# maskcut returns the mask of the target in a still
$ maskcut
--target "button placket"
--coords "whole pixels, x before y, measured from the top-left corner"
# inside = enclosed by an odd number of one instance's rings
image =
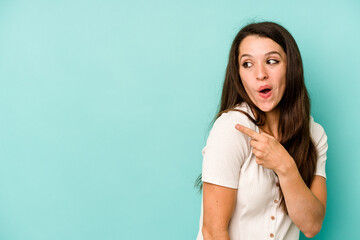
[[[275,237],[276,231],[277,213],[278,204],[274,201],[278,199],[278,187],[274,184],[272,188],[272,196],[274,200],[273,201],[270,205],[271,206],[269,218],[269,229],[268,238],[271,240],[273,240]],[[276,180],[276,177],[275,178]]]

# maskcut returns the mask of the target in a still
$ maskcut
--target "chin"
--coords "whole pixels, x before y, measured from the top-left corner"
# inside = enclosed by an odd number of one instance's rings
[[[274,111],[275,106],[273,105],[261,105],[263,106],[258,106],[258,107],[261,111],[266,112],[264,113],[271,112],[273,109]]]
[[[271,112],[273,109],[264,108],[260,108],[261,111],[265,113]]]

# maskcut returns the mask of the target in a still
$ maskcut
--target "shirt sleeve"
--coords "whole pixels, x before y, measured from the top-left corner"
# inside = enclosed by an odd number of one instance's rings
[[[313,122],[312,130],[314,143],[317,149],[318,156],[317,160],[317,164],[316,168],[315,175],[324,176],[322,177],[326,178],[326,173],[325,169],[326,165],[327,155],[328,146],[327,141],[327,136],[323,128],[320,124]]]
[[[249,119],[242,113],[230,111],[230,112],[222,114],[215,122],[210,132],[205,146],[202,151],[203,158],[202,175],[202,181],[218,185],[237,189],[238,185],[240,170],[242,164],[250,152],[250,143],[249,145],[250,138],[236,129],[235,125],[239,123],[247,127],[250,127]]]

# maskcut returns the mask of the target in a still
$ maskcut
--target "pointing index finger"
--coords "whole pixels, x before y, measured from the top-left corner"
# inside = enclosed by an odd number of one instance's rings
[[[256,140],[260,140],[261,136],[260,134],[251,129],[240,124],[236,124],[235,127],[238,130],[252,138]]]

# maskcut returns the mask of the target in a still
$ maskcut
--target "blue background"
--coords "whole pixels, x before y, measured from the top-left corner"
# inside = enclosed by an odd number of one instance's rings
[[[302,52],[307,86],[312,98],[312,115],[326,130],[329,146],[327,167],[328,199],[327,213],[322,231],[314,239],[356,239],[360,235],[359,220],[360,209],[359,170],[359,112],[360,20],[360,1],[355,1],[233,1],[109,1],[78,1],[0,0],[0,239],[10,240],[117,239],[195,239],[198,230],[201,196],[193,186],[195,178],[201,171],[201,150],[205,145],[210,123],[218,106],[230,44],[241,26],[253,21],[271,20],[282,24],[293,34]]]

